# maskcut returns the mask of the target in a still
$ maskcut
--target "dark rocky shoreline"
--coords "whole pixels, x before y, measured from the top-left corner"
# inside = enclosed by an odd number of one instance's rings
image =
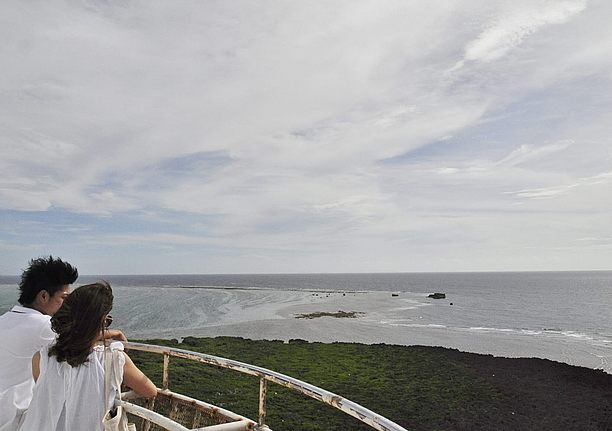
[[[612,430],[612,376],[603,371],[569,365],[544,359],[528,358],[505,358],[479,354],[467,353],[445,348],[417,347],[425,349],[436,349],[449,360],[463,364],[474,373],[491,384],[506,396],[501,404],[492,403],[486,413],[479,418],[477,423],[465,424],[449,424],[448,430],[556,430],[563,431]]]

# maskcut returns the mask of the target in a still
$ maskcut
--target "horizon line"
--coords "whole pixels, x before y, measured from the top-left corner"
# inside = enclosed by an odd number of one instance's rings
[[[612,272],[612,269],[572,269],[568,270],[470,270],[448,271],[392,271],[370,272],[297,272],[275,273],[263,273],[241,272],[231,273],[227,272],[211,273],[135,273],[113,274],[79,274],[79,277],[93,277],[106,276],[110,277],[133,276],[194,276],[237,275],[265,275],[269,276],[292,275],[368,275],[377,274],[381,275],[386,274],[500,274],[523,273],[573,273]],[[0,277],[20,277],[20,274],[0,274]]]

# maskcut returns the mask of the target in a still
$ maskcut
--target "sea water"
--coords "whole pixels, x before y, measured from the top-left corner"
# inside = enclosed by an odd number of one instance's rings
[[[113,285],[115,296],[114,317],[117,324],[129,337],[150,338],[180,338],[190,335],[232,335],[256,338],[303,338],[315,341],[350,341],[440,345],[474,351],[512,356],[537,356],[612,371],[612,271],[589,272],[429,273],[245,275],[169,275],[81,276],[77,285],[105,278]],[[7,311],[17,298],[17,277],[0,277],[0,312]],[[357,311],[357,319],[296,319],[300,313],[332,311]],[[446,299],[430,299],[427,294],[435,292],[446,293]]]

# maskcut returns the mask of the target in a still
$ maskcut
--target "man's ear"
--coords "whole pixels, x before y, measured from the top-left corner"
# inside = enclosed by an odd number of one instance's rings
[[[40,302],[43,303],[47,303],[50,298],[50,297],[49,293],[45,290],[42,290],[36,295]]]

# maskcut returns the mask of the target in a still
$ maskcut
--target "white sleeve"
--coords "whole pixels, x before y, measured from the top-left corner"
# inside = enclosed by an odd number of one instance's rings
[[[50,319],[46,319],[41,322],[39,334],[39,340],[38,350],[48,346],[54,342],[56,338],[56,334],[52,331]]]
[[[122,342],[114,340],[110,342],[109,347],[112,350],[110,351],[115,350],[124,351],[124,346]]]

